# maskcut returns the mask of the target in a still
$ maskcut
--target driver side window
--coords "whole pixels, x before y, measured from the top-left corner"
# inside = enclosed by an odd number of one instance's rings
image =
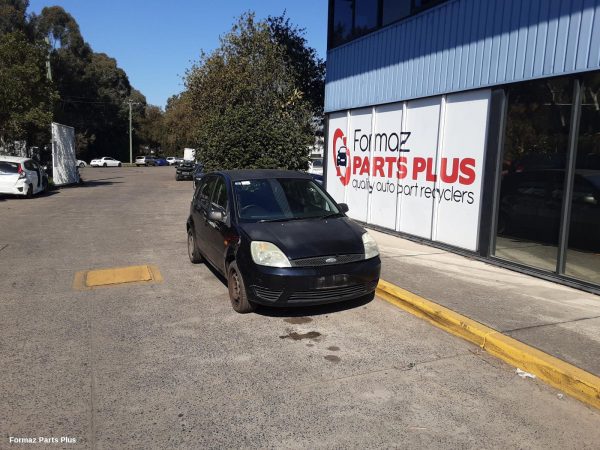
[[[204,179],[201,186],[200,186],[198,194],[196,198],[196,206],[200,209],[208,210],[211,193],[215,184],[216,180],[214,177],[209,177]]]
[[[225,181],[222,177],[218,177],[217,179],[215,188],[212,197],[212,208],[226,212],[228,205],[228,196]]]

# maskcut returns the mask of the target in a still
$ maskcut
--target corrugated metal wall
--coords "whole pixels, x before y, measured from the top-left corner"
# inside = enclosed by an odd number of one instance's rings
[[[600,68],[600,0],[453,0],[411,18],[329,51],[327,57],[327,80],[325,94],[325,111],[329,112],[477,88],[540,77],[552,76]]]

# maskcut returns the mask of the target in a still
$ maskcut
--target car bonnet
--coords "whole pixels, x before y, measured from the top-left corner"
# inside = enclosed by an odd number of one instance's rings
[[[241,223],[240,227],[248,236],[250,240],[267,241],[275,244],[291,259],[306,258],[320,256],[350,254],[358,254],[364,252],[361,236],[364,232],[363,228],[346,217],[338,217],[340,218],[295,220],[283,222]]]

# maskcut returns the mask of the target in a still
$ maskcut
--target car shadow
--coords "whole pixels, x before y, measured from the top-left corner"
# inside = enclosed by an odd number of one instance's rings
[[[316,316],[336,313],[347,310],[354,309],[367,305],[375,298],[375,292],[352,300],[350,300],[321,305],[307,306],[285,307],[258,306],[255,312],[258,315],[270,317],[289,317]]]
[[[95,180],[91,180],[89,181],[82,181],[81,183],[70,186],[68,187],[94,187],[108,185],[119,184],[124,182],[118,181],[117,182],[111,181]]]

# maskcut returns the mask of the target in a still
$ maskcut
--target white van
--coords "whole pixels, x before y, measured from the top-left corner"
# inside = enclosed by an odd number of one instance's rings
[[[28,158],[4,156],[0,156],[0,194],[11,194],[31,197],[35,194],[45,191],[48,186],[48,179],[47,175],[41,166],[36,162]]]

